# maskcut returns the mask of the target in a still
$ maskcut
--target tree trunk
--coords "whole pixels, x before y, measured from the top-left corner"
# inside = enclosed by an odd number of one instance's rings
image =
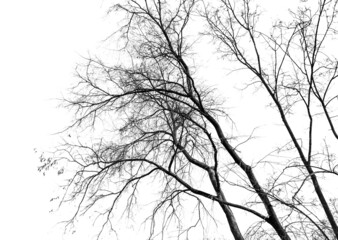
[[[244,238],[241,233],[236,220],[232,211],[229,206],[221,202],[219,202],[219,204],[225,214],[229,224],[230,228],[235,240],[244,240]],[[209,177],[215,191],[216,191],[218,198],[225,202],[226,202],[226,199],[222,190],[221,190],[219,185],[216,179],[215,172],[214,170],[210,169],[209,168],[208,174],[209,172]]]
[[[317,178],[312,169],[311,166],[307,166],[307,169],[310,175],[313,185],[318,197],[325,212],[329,222],[336,237],[338,240],[338,227],[336,222],[331,211],[323,194],[320,186],[319,185]]]

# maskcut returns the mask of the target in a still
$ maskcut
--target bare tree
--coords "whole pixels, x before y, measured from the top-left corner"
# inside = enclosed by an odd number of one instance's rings
[[[243,1],[242,8],[238,11],[230,1],[222,1],[222,11],[206,12],[205,16],[210,25],[210,34],[225,47],[227,54],[233,56],[256,76],[262,88],[266,90],[279,113],[282,122],[298,155],[294,164],[302,173],[301,183],[296,189],[290,203],[284,203],[277,196],[276,200],[293,207],[297,195],[306,181],[310,180],[335,236],[338,237],[338,230],[336,221],[319,184],[317,175],[322,171],[317,171],[316,150],[314,144],[318,144],[313,135],[315,122],[318,115],[324,114],[335,138],[337,138],[332,118],[328,113],[327,108],[337,96],[331,85],[337,77],[337,60],[324,51],[326,39],[336,34],[335,25],[337,11],[336,7],[337,1],[319,1],[316,10],[309,7],[298,8],[297,12],[290,12],[294,20],[290,23],[280,22],[274,26],[270,34],[266,34],[256,29],[256,23],[258,19],[258,12],[250,10],[250,1]],[[289,117],[295,108],[307,114],[307,137],[298,137],[290,124]],[[248,38],[251,45],[253,56],[248,56],[239,43],[240,38]],[[271,53],[272,64],[265,65],[260,52],[261,47],[266,47]],[[331,167],[323,172],[335,172]]]
[[[334,194],[329,201],[321,185],[328,181],[325,177],[338,175],[334,147],[338,140],[335,117],[337,106],[337,59],[328,51],[330,40],[336,37],[336,1],[319,0],[316,7],[303,5],[290,14],[292,18],[290,22],[277,21],[267,33],[259,29],[259,10],[248,0],[236,1],[222,0],[210,3],[192,0],[168,1],[131,0],[113,6],[112,11],[125,14],[124,25],[117,31],[124,46],[120,51],[126,61],[111,65],[97,58],[90,58],[87,63],[77,69],[78,82],[72,89],[71,97],[65,100],[67,106],[75,110],[76,120],[66,131],[89,128],[100,133],[99,140],[92,139],[92,144],[68,141],[57,149],[51,157],[42,156],[43,165],[39,170],[45,170],[54,165],[60,166],[59,172],[75,170],[65,186],[65,194],[60,202],[77,202],[77,209],[68,224],[72,224],[77,217],[86,213],[96,206],[105,203],[98,215],[105,220],[100,233],[109,226],[116,207],[122,202],[128,216],[132,214],[145,187],[150,184],[158,190],[152,196],[156,200],[150,215],[146,220],[150,222],[149,239],[157,238],[158,225],[163,238],[170,224],[178,224],[177,238],[188,236],[191,229],[198,226],[203,228],[206,217],[217,222],[215,214],[209,206],[216,202],[224,214],[234,239],[338,239],[337,214],[337,202]],[[265,157],[258,159],[242,157],[247,140],[254,141],[252,134],[245,140],[231,128],[237,122],[226,108],[226,103],[215,96],[220,93],[200,81],[200,73],[194,62],[198,40],[211,37],[224,64],[229,60],[247,70],[247,80],[243,81],[249,92],[251,87],[270,98],[266,102],[279,117],[279,123],[287,134],[271,149],[261,146],[256,149],[265,153]],[[195,204],[197,220],[187,225],[181,214],[185,208],[184,199],[189,199],[189,205]],[[252,225],[248,228],[241,227],[241,214],[238,210],[253,216]],[[330,131],[318,132],[324,119]],[[244,193],[242,199],[234,198],[235,192]],[[295,119],[302,122],[300,127],[294,127]],[[202,27],[195,33],[191,26]],[[160,225],[158,217],[161,213],[163,217]],[[274,132],[268,132],[276,138]]]

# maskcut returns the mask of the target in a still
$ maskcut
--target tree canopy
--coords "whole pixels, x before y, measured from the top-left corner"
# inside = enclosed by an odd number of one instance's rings
[[[99,220],[98,240],[107,229],[115,232],[119,214],[127,218],[142,218],[150,239],[174,237],[185,240],[202,231],[202,237],[213,239],[220,232],[229,239],[338,239],[337,191],[333,183],[337,180],[338,102],[338,62],[334,44],[337,39],[337,0],[300,1],[297,8],[288,12],[288,19],[275,19],[271,24],[264,22],[264,11],[253,0],[221,0],[217,1],[183,0],[174,1],[156,0],[129,0],[113,5],[108,12],[121,17],[118,30],[109,39],[120,48],[107,58],[91,57],[77,67],[77,80],[63,104],[74,111],[74,120],[64,132],[77,137],[70,137],[51,154],[45,153],[41,156],[41,171],[46,171],[53,167],[66,180],[60,203],[73,202],[76,206],[68,227],[84,214],[94,215]],[[203,232],[212,225],[215,233]],[[214,73],[214,69],[220,70],[221,74]]]

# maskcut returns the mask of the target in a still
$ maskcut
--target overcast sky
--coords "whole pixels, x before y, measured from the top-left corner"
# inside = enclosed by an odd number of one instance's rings
[[[70,85],[76,62],[80,61],[80,55],[86,55],[88,51],[94,51],[100,45],[100,41],[109,33],[109,29],[104,28],[104,10],[101,5],[103,1],[85,0],[60,0],[56,1],[46,0],[15,0],[11,1],[0,1],[0,110],[0,133],[1,165],[0,184],[1,188],[0,207],[1,230],[0,238],[9,240],[26,239],[44,240],[49,239],[60,239],[61,233],[53,227],[56,221],[48,212],[51,208],[49,201],[55,190],[53,174],[43,178],[37,171],[38,155],[34,154],[34,148],[41,149],[51,144],[53,139],[50,134],[59,130],[67,123],[67,116],[65,111],[56,108],[57,103],[54,99],[61,96],[61,91]]]
[[[56,189],[53,174],[44,177],[37,173],[38,155],[34,153],[34,148],[40,150],[51,145],[54,138],[49,135],[67,125],[67,112],[56,108],[57,103],[54,99],[61,96],[61,91],[70,85],[73,75],[75,64],[81,60],[80,55],[86,56],[87,52],[93,52],[103,45],[101,41],[110,33],[109,24],[105,19],[105,9],[102,5],[102,0],[60,0],[56,1],[48,0],[10,0],[0,2],[0,111],[0,131],[1,167],[0,182],[1,186],[0,209],[1,228],[0,239],[12,240],[25,239],[45,240],[60,239],[61,233],[54,225],[58,217],[53,217],[48,213],[51,208],[49,201]],[[275,4],[276,9],[280,6]]]

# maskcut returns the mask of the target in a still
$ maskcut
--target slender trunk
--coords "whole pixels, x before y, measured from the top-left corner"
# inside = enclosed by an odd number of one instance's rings
[[[225,214],[229,224],[230,229],[233,235],[235,240],[244,240],[244,238],[241,233],[234,215],[232,211],[229,206],[221,202],[219,202],[219,204]],[[222,190],[221,190],[219,185],[216,179],[214,171],[210,169],[208,172],[209,172],[209,177],[212,184],[217,194],[218,198],[225,202],[226,202],[226,199]]]
[[[189,69],[187,65],[181,56],[177,55],[172,46],[165,32],[164,33],[168,42],[171,50],[176,58],[178,62],[182,67],[187,77],[187,83],[188,85],[190,98],[198,107],[200,111],[213,126],[221,142],[221,143],[233,159],[236,164],[245,172],[249,179],[256,193],[257,193],[265,207],[269,216],[268,223],[270,223],[282,240],[291,240],[283,226],[281,224],[267,195],[261,187],[258,182],[250,166],[246,164],[238,155],[233,148],[229,143],[225,137],[221,127],[217,121],[207,112],[205,110],[202,104],[202,102],[198,93],[196,98],[192,92],[192,90],[196,91],[197,90],[192,88],[191,83],[193,83],[193,79],[190,74]],[[227,216],[228,220],[235,220],[232,212],[228,206],[221,206],[223,210]],[[234,221],[236,227],[230,230],[234,230],[233,234],[237,234],[238,227],[236,221]],[[238,239],[243,239],[242,235],[240,234]],[[231,228],[231,222],[229,222]],[[236,239],[237,235],[234,235]],[[210,177],[210,171],[209,174]]]
[[[235,240],[244,240],[244,238],[241,233],[237,224],[237,222],[234,216],[232,210],[231,212],[230,206],[229,208],[226,204],[220,203],[219,202],[220,206],[225,214],[229,223],[230,229],[233,235]],[[227,201],[222,193],[220,196],[219,194],[220,199]]]
[[[205,114],[206,118],[212,123],[220,139],[222,144],[227,151],[233,159],[236,164],[245,172],[251,184],[255,191],[258,195],[262,202],[270,218],[266,220],[275,230],[280,238],[280,239],[285,240],[291,240],[286,231],[280,222],[270,201],[267,195],[260,185],[253,172],[251,167],[244,162],[238,155],[229,143],[225,137],[223,133],[221,128],[216,120],[212,117],[206,113]]]
[[[268,214],[269,212],[269,217],[266,221],[274,228],[281,240],[291,240],[287,233],[283,227],[280,223],[277,216],[274,211],[272,206],[269,201],[266,195],[267,194],[264,194],[266,199],[262,202],[264,202],[268,201],[269,203]],[[236,240],[239,239],[244,239],[239,229],[235,218],[230,208],[226,204],[219,202],[220,205],[227,218],[232,233]],[[220,187],[216,180],[215,173],[213,170],[209,170],[209,177],[216,192],[217,192],[218,198],[225,202],[226,202],[226,199],[223,192]],[[253,178],[255,182],[253,185],[257,186],[258,183],[254,176],[251,176],[250,179],[253,177]],[[251,169],[251,174],[253,174],[252,171]]]
[[[320,186],[318,182],[317,178],[312,169],[310,166],[307,166],[307,171],[309,172],[311,179],[313,183],[314,188],[322,206],[325,212],[329,222],[336,237],[338,240],[338,227],[333,215],[325,198],[323,194]]]
[[[253,188],[258,195],[262,202],[270,218],[266,220],[276,231],[279,237],[283,240],[291,240],[286,231],[280,222],[268,197],[264,190],[261,187],[253,172],[251,167],[244,162],[229,143],[225,137],[223,132],[219,124],[212,116],[207,113],[195,98],[192,95],[191,98],[196,104],[200,109],[203,114],[213,126],[221,142],[221,143],[230,155],[234,161],[246,174]],[[209,175],[210,177],[210,172]]]
[[[279,111],[282,121],[288,132],[299,154],[301,160],[303,164],[306,168],[308,173],[309,173],[313,186],[317,195],[326,215],[328,220],[337,239],[338,239],[338,228],[337,224],[329,207],[323,193],[322,192],[316,176],[313,171],[309,161],[307,161],[307,160],[290,126],[287,120],[283,110],[280,104],[276,98],[275,98],[271,92],[269,92],[270,95],[274,101]]]

